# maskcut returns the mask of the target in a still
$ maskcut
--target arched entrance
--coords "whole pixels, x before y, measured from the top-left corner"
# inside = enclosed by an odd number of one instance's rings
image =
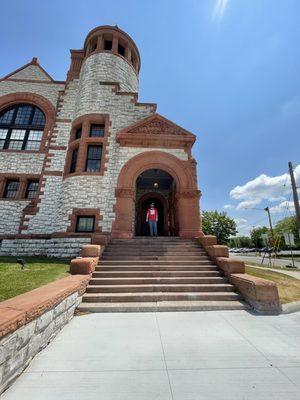
[[[144,172],[148,170],[161,170],[170,175],[173,180],[174,187],[169,205],[169,217],[170,225],[168,234],[182,237],[191,238],[203,235],[200,225],[200,217],[199,202],[200,192],[197,188],[195,167],[196,165],[193,159],[182,160],[173,155],[163,151],[147,151],[131,158],[123,167],[119,175],[117,186],[115,192],[116,199],[115,212],[115,220],[112,227],[112,237],[119,238],[130,238],[134,236],[136,232],[136,222],[137,190],[136,186],[138,177]]]
[[[171,215],[175,213],[175,206],[174,202],[175,190],[175,183],[173,177],[165,171],[161,169],[148,169],[140,174],[136,180],[135,219],[135,234],[138,236],[149,236],[149,227],[146,218],[147,209],[149,208],[151,203],[154,203],[158,211],[158,236],[166,236],[175,235],[175,229]]]

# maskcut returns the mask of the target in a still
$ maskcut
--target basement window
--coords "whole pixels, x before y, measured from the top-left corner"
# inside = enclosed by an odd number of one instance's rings
[[[94,216],[78,216],[77,219],[76,228],[76,232],[85,232],[89,233],[90,232],[94,232],[95,218]]]

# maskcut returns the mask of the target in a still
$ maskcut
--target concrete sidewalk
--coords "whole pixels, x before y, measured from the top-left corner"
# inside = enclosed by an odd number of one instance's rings
[[[210,312],[93,314],[75,317],[47,348],[38,355],[27,370],[3,396],[3,400],[170,400],[300,400],[300,313],[275,316],[256,316],[244,311]]]

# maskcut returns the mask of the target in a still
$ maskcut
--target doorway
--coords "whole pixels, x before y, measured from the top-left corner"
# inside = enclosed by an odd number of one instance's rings
[[[148,236],[150,235],[148,223],[146,221],[146,214],[151,203],[154,203],[158,213],[158,222],[157,227],[159,236],[176,236],[176,226],[175,210],[176,206],[175,201],[175,184],[171,175],[164,171],[159,169],[149,169],[140,174],[136,181],[135,234],[138,236]]]

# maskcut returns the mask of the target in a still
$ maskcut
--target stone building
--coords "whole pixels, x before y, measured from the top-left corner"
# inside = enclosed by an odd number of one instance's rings
[[[82,244],[88,242],[100,243],[112,237],[123,238],[148,234],[145,218],[145,211],[150,201],[154,201],[159,212],[159,235],[191,238],[200,235],[199,192],[197,186],[196,163],[190,152],[196,136],[156,113],[156,104],[138,102],[138,80],[141,61],[138,48],[128,34],[116,27],[102,26],[94,29],[87,36],[82,49],[72,50],[70,67],[65,81],[55,81],[40,65],[36,58],[0,80],[0,254],[46,254],[52,256],[72,256],[77,254]]]

